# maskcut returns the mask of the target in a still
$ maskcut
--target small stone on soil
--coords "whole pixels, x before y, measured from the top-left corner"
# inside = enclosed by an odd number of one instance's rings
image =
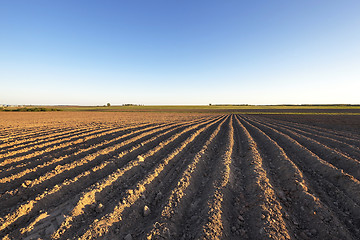
[[[150,208],[149,207],[145,205],[143,210],[143,214],[145,217],[149,215],[151,212]]]
[[[95,211],[98,213],[102,212],[104,209],[104,205],[100,203],[99,203],[96,208]]]

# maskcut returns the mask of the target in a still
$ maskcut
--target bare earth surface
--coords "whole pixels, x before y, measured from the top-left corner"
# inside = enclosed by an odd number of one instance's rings
[[[347,116],[328,117],[325,125],[309,124],[320,119],[312,114],[312,122],[306,117],[263,116],[178,113],[45,112],[41,113],[0,113],[0,238],[9,239],[216,239],[360,239],[360,134],[349,127],[342,129],[335,121],[346,120]]]

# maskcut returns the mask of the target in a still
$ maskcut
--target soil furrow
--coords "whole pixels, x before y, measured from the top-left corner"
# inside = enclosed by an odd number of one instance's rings
[[[252,123],[258,127],[279,144],[290,158],[301,170],[306,176],[312,187],[321,201],[331,209],[354,236],[359,235],[360,213],[359,201],[360,191],[360,186],[359,181],[323,160],[309,150],[304,147],[295,140],[285,134],[280,132],[265,125],[254,122]],[[330,216],[329,218],[325,218],[325,221],[333,221],[334,217]]]
[[[12,190],[2,195],[1,200],[4,201],[4,199],[8,198],[16,194],[12,199],[15,199],[7,202],[15,202],[20,200],[20,194],[22,197],[22,199],[30,194],[34,194],[35,191],[34,188],[38,188],[42,189],[41,185],[42,186],[51,186],[64,179],[68,176],[71,176],[71,172],[77,171],[86,170],[88,167],[84,169],[84,164],[90,163],[89,168],[96,162],[101,161],[96,159],[96,157],[102,156],[101,152],[105,152],[108,154],[113,155],[117,152],[110,153],[113,151],[121,151],[119,148],[133,143],[144,137],[146,137],[151,134],[153,135],[172,127],[173,126],[166,126],[161,128],[156,128],[152,127],[144,129],[137,133],[141,134],[134,137],[135,132],[127,134],[129,136],[123,136],[118,139],[113,139],[114,141],[105,145],[101,144],[96,145],[92,147],[93,151],[92,150],[90,154],[88,151],[81,154],[76,154],[76,160],[73,156],[65,162],[60,162],[65,165],[61,165],[57,164],[56,169],[55,166],[48,171],[46,169],[42,169],[45,174],[41,176],[36,179],[33,179],[27,174],[24,179],[32,179],[31,182],[28,180],[28,184],[23,182],[23,179],[19,179],[17,182],[11,181],[5,185],[8,188],[12,187]],[[32,175],[37,176],[41,175],[41,172],[34,170]],[[18,190],[14,189],[14,187],[22,185]],[[99,148],[102,149],[100,153],[98,150]],[[115,149],[113,144],[117,144]],[[176,126],[180,124],[176,124]],[[75,169],[71,171],[71,169]],[[61,174],[63,173],[67,175]]]
[[[134,134],[142,130],[145,130],[153,128],[158,128],[166,125],[177,124],[175,123],[166,123],[168,124],[148,125],[150,124],[141,125],[133,127],[125,127],[120,129],[116,129],[100,134],[96,134],[90,135],[81,140],[81,138],[78,142],[74,142],[63,149],[61,148],[56,151],[57,152],[51,153],[46,152],[41,156],[35,156],[35,159],[22,159],[22,161],[9,164],[9,168],[5,171],[0,172],[0,177],[8,176],[19,172],[24,169],[28,172],[28,169],[35,166],[38,167],[41,163],[45,166],[49,166],[54,163],[58,162],[57,158],[62,159],[66,159],[68,155],[76,155],[80,153],[83,153],[96,148],[96,146],[100,146],[100,149],[102,143],[98,143],[105,141],[107,145],[109,145],[118,139],[121,134],[126,134],[130,133]],[[201,121],[199,120],[193,120],[196,121]]]
[[[225,151],[221,157],[220,166],[216,169],[219,173],[215,174],[218,176],[216,180],[213,184],[214,192],[210,198],[207,203],[207,213],[205,222],[202,228],[202,232],[199,239],[218,239],[223,238],[225,239],[229,237],[230,233],[227,220],[223,215],[224,193],[228,186],[230,175],[230,167],[232,160],[231,158],[234,145],[234,135],[233,120],[234,116],[231,116],[229,124],[229,128],[225,144]]]
[[[68,138],[57,140],[43,144],[38,145],[36,148],[26,148],[16,151],[12,154],[10,153],[0,159],[3,161],[0,163],[0,167],[4,168],[8,168],[9,165],[13,166],[14,164],[28,159],[34,157],[41,157],[41,156],[54,153],[56,151],[63,151],[63,149],[76,144],[80,144],[84,142],[84,139],[94,138],[113,133],[121,133],[119,132],[130,130],[129,128],[122,128],[118,129],[105,129],[95,130],[91,132],[81,134],[72,136]],[[135,131],[136,129],[139,127],[135,127]],[[143,125],[139,128],[144,127]]]
[[[321,175],[325,177],[331,182],[336,185],[340,188],[352,198],[358,205],[360,202],[360,181],[353,177],[353,176],[346,173],[341,169],[339,169],[330,163],[321,158],[294,139],[288,135],[264,124],[258,122],[250,121],[256,126],[257,126],[265,132],[264,128],[271,132],[267,135],[278,136],[283,139],[288,140],[283,142],[292,146],[297,150],[307,163],[312,164],[313,170],[318,171]],[[279,142],[280,140],[277,138]]]
[[[218,122],[214,122],[205,126],[205,130],[199,134],[193,144],[189,145],[182,151],[178,153],[164,169],[164,170],[160,172],[156,179],[147,185],[145,190],[139,199],[134,202],[130,207],[125,209],[122,213],[122,219],[132,219],[132,221],[120,221],[112,225],[107,232],[106,237],[111,239],[116,237],[120,233],[132,232],[133,233],[138,233],[137,238],[141,238],[143,232],[150,227],[150,222],[159,214],[165,199],[170,193],[180,178],[181,174],[193,160],[195,155],[202,147],[204,142],[212,133],[218,124]],[[175,148],[180,145],[183,144],[184,140],[176,143],[169,147],[167,152],[159,153],[148,158],[148,160],[144,163],[151,163],[145,172],[150,172],[158,166],[158,162],[171,152]],[[122,190],[106,195],[107,200],[104,202],[104,205],[109,205],[105,202],[111,202],[117,196],[123,197],[129,187],[126,187]],[[135,177],[124,177],[126,180],[126,186],[135,186],[144,178],[135,175]],[[143,211],[146,204],[151,210],[151,214],[145,216]],[[104,215],[99,215],[94,218],[100,219]],[[111,206],[110,209],[113,210],[115,206]],[[104,211],[108,213],[112,211]]]
[[[270,123],[262,123],[277,130],[287,135],[295,140],[305,147],[324,160],[330,163],[338,168],[342,169],[359,180],[360,178],[360,163],[359,161],[348,156],[317,141],[309,137],[300,134],[282,127],[279,127]]]
[[[99,203],[99,199],[105,206],[106,199],[111,199],[122,194],[120,185],[125,184],[125,189],[129,185],[131,185],[132,180],[142,176],[139,172],[144,173],[151,170],[151,167],[157,161],[151,161],[151,158],[155,158],[159,154],[164,155],[167,151],[171,151],[172,148],[180,143],[190,134],[198,128],[206,124],[213,124],[219,120],[217,119],[206,122],[190,126],[186,128],[181,128],[178,132],[173,134],[172,136],[160,142],[159,144],[155,144],[154,147],[145,152],[141,152],[137,157],[135,156],[129,157],[136,160],[130,161],[120,169],[119,169],[111,175],[92,186],[82,193],[73,209],[69,215],[61,225],[59,229],[53,235],[56,239],[62,236],[62,234],[68,229],[77,227],[71,222],[75,222],[85,218],[84,214],[87,213],[92,212],[92,207]]]
[[[72,179],[70,181],[66,180],[61,184],[56,186],[52,189],[43,193],[38,195],[34,200],[28,202],[24,205],[21,206],[17,209],[22,209],[26,208],[26,214],[30,213],[31,212],[35,214],[38,210],[47,205],[55,201],[64,195],[68,194],[67,192],[69,189],[73,191],[76,189],[82,190],[78,186],[85,187],[98,179],[100,179],[106,175],[111,174],[112,171],[115,171],[114,167],[117,167],[111,159],[109,161],[105,161],[100,165],[96,166],[91,169],[86,171],[82,171],[79,175]],[[129,150],[126,150],[120,153],[119,156],[115,157],[118,161],[122,160],[122,157],[129,153],[142,147],[146,144],[154,142],[156,144],[156,136],[143,143],[139,142]],[[17,210],[3,219],[6,220],[6,225],[9,225],[9,219],[13,219],[15,220],[20,217],[19,210]],[[107,172],[102,170],[108,166],[111,169],[109,174],[109,168]],[[27,220],[30,216],[26,216]],[[35,203],[37,203],[35,207],[34,206]],[[22,222],[25,220],[23,218]],[[69,181],[71,184],[68,184]],[[25,214],[22,214],[23,217]]]
[[[90,236],[96,238],[100,237],[108,232],[109,228],[114,224],[121,221],[123,211],[135,203],[141,196],[146,190],[147,185],[154,181],[159,175],[169,164],[173,159],[198,137],[200,133],[207,129],[204,127],[199,129],[190,136],[157,164],[156,168],[147,174],[141,181],[137,183],[135,187],[128,189],[124,197],[117,204],[113,211],[104,215],[100,219],[96,219],[91,223],[89,227],[86,231],[79,239],[88,239]]]
[[[237,126],[239,127],[242,141],[242,149],[245,149],[245,154],[241,163],[241,167],[244,177],[243,175],[244,192],[246,196],[246,202],[243,209],[245,221],[246,221],[249,229],[248,232],[248,237],[251,239],[290,239],[289,231],[286,224],[281,211],[283,208],[277,198],[273,187],[269,180],[268,173],[264,168],[264,164],[256,143],[248,131],[241,122],[237,118]]]
[[[234,143],[232,155],[231,157],[232,159],[230,166],[230,174],[228,188],[225,193],[224,202],[224,216],[228,221],[228,226],[224,229],[227,230],[227,235],[226,239],[248,239],[248,233],[249,227],[244,217],[244,202],[246,201],[244,187],[245,186],[243,176],[244,178],[243,170],[241,167],[243,163],[245,154],[245,150],[243,144],[242,145],[243,137],[241,134],[241,130],[239,126],[237,117],[235,114],[234,123]]]
[[[120,141],[115,147],[111,145],[101,150],[97,150],[93,153],[85,156],[84,157],[64,165],[54,171],[52,171],[45,173],[45,177],[39,178],[29,183],[29,186],[25,186],[20,188],[21,194],[17,194],[6,200],[6,204],[13,204],[21,200],[25,196],[27,198],[33,195],[38,194],[38,191],[44,191],[46,187],[54,185],[60,181],[60,182],[71,176],[79,174],[84,171],[88,171],[92,168],[98,170],[102,169],[106,165],[113,164],[112,159],[116,157],[116,152],[113,151],[122,147],[128,145],[130,149],[135,148],[131,146],[136,140],[137,142],[148,134],[156,135],[156,130],[152,130],[148,129],[145,133],[140,134],[132,138],[129,138],[122,142]],[[63,172],[63,175],[57,174],[57,170]],[[48,179],[49,174],[53,175],[53,179]],[[142,145],[136,144],[138,149]],[[126,153],[127,149],[124,149],[122,153]],[[105,160],[105,164],[101,162]],[[122,154],[121,150],[119,154]],[[100,164],[100,168],[98,167]],[[29,194],[29,196],[25,194]],[[21,196],[22,198],[18,198]],[[6,199],[2,199],[3,201]]]
[[[357,116],[292,115],[254,115],[228,114],[210,113],[115,112],[1,113],[0,134],[0,239],[123,239],[127,240],[140,239],[230,239],[295,239],[304,240],[315,239],[354,240],[360,237],[360,139]]]
[[[286,129],[291,130],[301,135],[303,135],[310,138],[315,140],[345,154],[356,159],[360,159],[360,148],[343,142],[339,140],[318,134],[310,131],[306,131],[282,124],[272,122],[270,123],[274,126],[286,128]],[[360,147],[360,142],[359,145]]]
[[[70,131],[74,129],[73,127],[59,128],[59,126],[56,126],[52,128],[46,127],[37,127],[29,131],[28,129],[21,128],[17,131],[13,129],[8,131],[7,133],[2,134],[1,138],[11,137],[7,140],[12,140],[10,141],[6,141],[5,144],[11,144],[22,143],[28,141],[28,140],[33,138],[35,139],[39,139],[46,138],[50,131],[54,134],[62,134],[63,131]]]
[[[0,152],[0,158],[5,155],[10,151],[12,152],[21,149],[32,147],[37,147],[37,145],[42,144],[49,143],[49,142],[69,137],[76,134],[81,134],[93,131],[99,129],[96,127],[85,127],[81,128],[72,128],[68,130],[59,129],[58,128],[59,132],[53,133],[45,133],[43,132],[45,135],[41,137],[31,137],[27,138],[22,141],[16,141],[16,144],[15,144],[11,146],[9,145],[5,148],[0,147],[2,149]],[[107,128],[110,129],[112,128]]]
[[[47,129],[38,129],[33,135],[25,137],[26,138],[12,139],[12,138],[5,140],[5,138],[4,137],[0,137],[2,143],[0,143],[0,154],[6,153],[7,151],[16,149],[17,148],[21,146],[26,146],[27,144],[31,144],[37,141],[43,141],[50,137],[52,138],[64,136],[72,132],[81,131],[87,128],[80,129],[72,128],[74,127],[70,127],[68,128],[56,128],[51,130]]]
[[[49,160],[42,164],[42,160],[38,165],[38,162],[27,164],[19,170],[25,169],[19,172],[15,171],[6,171],[14,174],[7,176],[0,179],[0,185],[2,191],[11,189],[15,187],[14,185],[19,186],[27,179],[32,180],[37,176],[45,172],[51,171],[55,171],[59,172],[61,167],[63,169],[65,168],[62,166],[67,166],[70,164],[75,165],[83,157],[96,153],[99,148],[103,150],[115,144],[118,144],[127,139],[147,131],[157,129],[162,126],[156,126],[154,127],[146,128],[123,134],[119,136],[107,135],[98,136],[98,135],[90,136],[92,137],[85,141],[84,145],[86,148],[79,149],[74,148],[74,150],[69,156],[66,152],[64,156],[57,157],[52,159],[50,156]],[[95,144],[91,140],[95,139]],[[18,178],[20,180],[13,181]]]
[[[317,196],[311,193],[313,191],[300,170],[289,158],[281,147],[272,139],[261,130],[250,123],[246,121],[242,120],[242,122],[259,146],[260,152],[269,167],[270,171],[275,187],[275,191],[284,208],[282,211],[283,215],[287,220],[296,238],[314,238],[325,239],[330,235],[340,239],[352,239],[350,233],[344,229],[344,227],[331,210],[319,200]],[[322,220],[332,218],[331,222],[327,223]]]
[[[206,159],[213,155],[214,143],[219,135],[220,130],[226,120],[224,119],[211,134],[199,152],[193,157],[193,161],[187,167],[185,171],[181,174],[181,178],[176,182],[176,186],[171,191],[169,197],[167,197],[161,212],[153,221],[151,229],[145,234],[147,239],[168,238],[175,239],[179,238],[178,234],[181,230],[181,226],[177,226],[177,225],[183,217],[184,213],[189,205],[191,204],[190,199],[200,187],[205,170],[208,166],[206,163]],[[156,194],[155,200],[163,196],[163,191],[158,191]],[[137,231],[132,231],[132,235],[140,238],[140,236],[135,235]],[[125,234],[129,232],[126,231],[121,231]]]
[[[76,136],[82,136],[82,134],[99,132],[108,131],[113,129],[115,128],[104,128],[100,129],[95,127],[86,127],[82,129],[73,129],[69,131],[62,131],[59,133],[53,134],[49,134],[45,135],[42,139],[35,138],[31,138],[27,139],[27,141],[23,143],[17,143],[17,144],[13,146],[9,146],[9,147],[0,152],[0,158],[5,157],[12,156],[9,152],[14,152],[14,155],[24,152],[29,149],[34,150],[39,147],[52,145],[51,144],[51,142],[54,142],[61,143],[62,140],[69,139]]]
[[[194,179],[196,190],[187,197],[188,201],[182,203],[184,207],[184,212],[178,215],[178,221],[173,223],[177,230],[173,234],[179,239],[194,239],[199,238],[202,233],[202,227],[205,223],[208,211],[207,203],[214,192],[214,183],[218,178],[220,174],[217,167],[220,165],[221,157],[225,151],[225,146],[221,144],[226,139],[229,132],[230,124],[230,117],[228,117],[225,123],[222,124],[218,137],[214,141],[212,145],[208,157],[210,158],[205,158],[205,166],[201,171],[202,177],[200,174],[199,178]]]
[[[260,121],[265,122],[275,122],[283,124],[288,126],[292,126],[299,129],[319,134],[319,135],[328,137],[342,141],[355,146],[359,146],[360,141],[360,137],[358,135],[352,134],[348,132],[340,131],[337,130],[318,127],[305,124],[297,123],[289,121],[285,121],[277,120],[261,117],[255,117],[263,120]]]

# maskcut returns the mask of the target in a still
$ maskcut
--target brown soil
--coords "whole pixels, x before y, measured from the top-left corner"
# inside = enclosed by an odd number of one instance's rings
[[[0,113],[0,233],[0,238],[7,239],[333,239],[357,239],[360,234],[360,135],[355,131],[342,131],[336,127],[337,121],[328,117],[327,126],[316,126],[307,124],[310,118],[279,116],[224,115],[177,113],[104,113],[53,112],[49,113]]]
[[[302,123],[307,125],[320,127],[329,129],[334,130],[339,130],[343,131],[354,132],[360,135],[360,115],[306,115],[287,114],[281,115],[277,115],[267,114],[262,117],[291,122],[298,123]]]

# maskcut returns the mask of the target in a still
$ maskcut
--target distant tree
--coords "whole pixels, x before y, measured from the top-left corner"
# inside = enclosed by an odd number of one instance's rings
[[[112,105],[109,103],[107,103],[107,107],[110,107]]]
[[[209,105],[210,106],[212,106],[211,102]]]

